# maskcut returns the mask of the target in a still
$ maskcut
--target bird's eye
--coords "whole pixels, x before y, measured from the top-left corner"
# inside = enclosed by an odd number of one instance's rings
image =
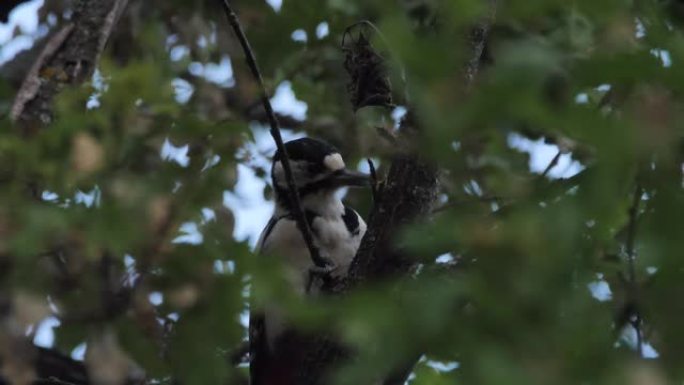
[[[307,170],[310,176],[311,174],[312,176],[324,173],[325,169],[324,165],[321,164],[317,162],[312,162],[308,163],[308,165]]]

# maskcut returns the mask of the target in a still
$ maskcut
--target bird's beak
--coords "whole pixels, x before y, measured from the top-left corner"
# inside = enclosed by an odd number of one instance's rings
[[[343,169],[332,174],[329,179],[335,187],[354,186],[361,187],[370,185],[370,175],[364,173]]]

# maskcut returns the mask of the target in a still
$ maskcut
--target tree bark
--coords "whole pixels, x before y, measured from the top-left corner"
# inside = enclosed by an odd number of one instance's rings
[[[67,85],[79,84],[89,79],[95,70],[97,63],[116,22],[126,6],[128,0],[80,0],[75,7],[73,22],[64,26],[52,36],[27,75],[16,97],[10,113],[11,119],[17,123],[24,133],[28,134],[50,123],[53,119],[52,102],[55,96]]]

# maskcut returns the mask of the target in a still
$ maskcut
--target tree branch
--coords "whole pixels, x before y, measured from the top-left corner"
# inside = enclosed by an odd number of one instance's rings
[[[562,155],[562,150],[559,149],[559,150],[556,155],[555,155],[547,166],[543,171],[541,175],[539,176],[542,178],[546,177],[553,168],[557,165],[561,155]]]
[[[77,3],[74,15],[73,27],[65,27],[45,47],[36,67],[29,72],[15,100],[11,114],[12,120],[18,123],[24,134],[28,134],[53,121],[52,100],[62,90],[65,85],[81,83],[90,78],[95,69],[98,60],[112,31],[114,25],[126,6],[129,0],[82,0]]]
[[[418,218],[426,216],[431,212],[438,193],[437,168],[425,161],[415,154],[400,154],[395,157],[390,167],[382,194],[368,221],[368,229],[349,271],[348,278],[344,291],[352,286],[367,280],[407,271],[412,263],[406,259],[404,253],[396,249],[394,236],[398,234],[400,228],[413,222]]]
[[[377,204],[379,197],[380,187],[378,184],[377,174],[376,169],[373,160],[368,157],[367,162],[369,168],[371,180],[371,184],[373,203]]]
[[[242,47],[245,54],[247,63],[261,91],[261,101],[267,114],[270,126],[270,132],[282,157],[281,163],[285,172],[285,175],[291,201],[298,227],[303,236],[313,262],[316,267],[323,268],[329,265],[328,261],[322,257],[313,242],[313,238],[310,227],[307,221],[301,205],[300,197],[296,185],[289,160],[289,156],[283,142],[277,118],[274,112],[267,93],[253,52],[236,14],[227,0],[223,0],[222,5],[228,20]]]
[[[43,49],[35,60],[15,98],[14,102],[11,108],[10,115],[11,120],[16,121],[24,110],[25,105],[37,95],[41,85],[40,72],[41,68],[45,66],[47,61],[51,59],[73,30],[74,25],[70,23],[63,27],[49,38]]]

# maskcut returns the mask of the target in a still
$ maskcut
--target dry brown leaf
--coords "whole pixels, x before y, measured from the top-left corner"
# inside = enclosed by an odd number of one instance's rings
[[[104,150],[98,141],[91,135],[87,133],[79,133],[73,138],[72,145],[71,161],[73,169],[78,173],[87,175],[97,171],[103,167],[104,163]]]
[[[199,298],[199,292],[198,288],[194,285],[186,284],[170,292],[169,299],[172,305],[178,308],[188,308],[192,306],[196,303]]]
[[[117,385],[124,384],[129,376],[129,372],[132,366],[131,360],[120,347],[113,331],[107,330],[89,338],[84,359],[88,372],[89,377],[92,383],[98,385]]]

